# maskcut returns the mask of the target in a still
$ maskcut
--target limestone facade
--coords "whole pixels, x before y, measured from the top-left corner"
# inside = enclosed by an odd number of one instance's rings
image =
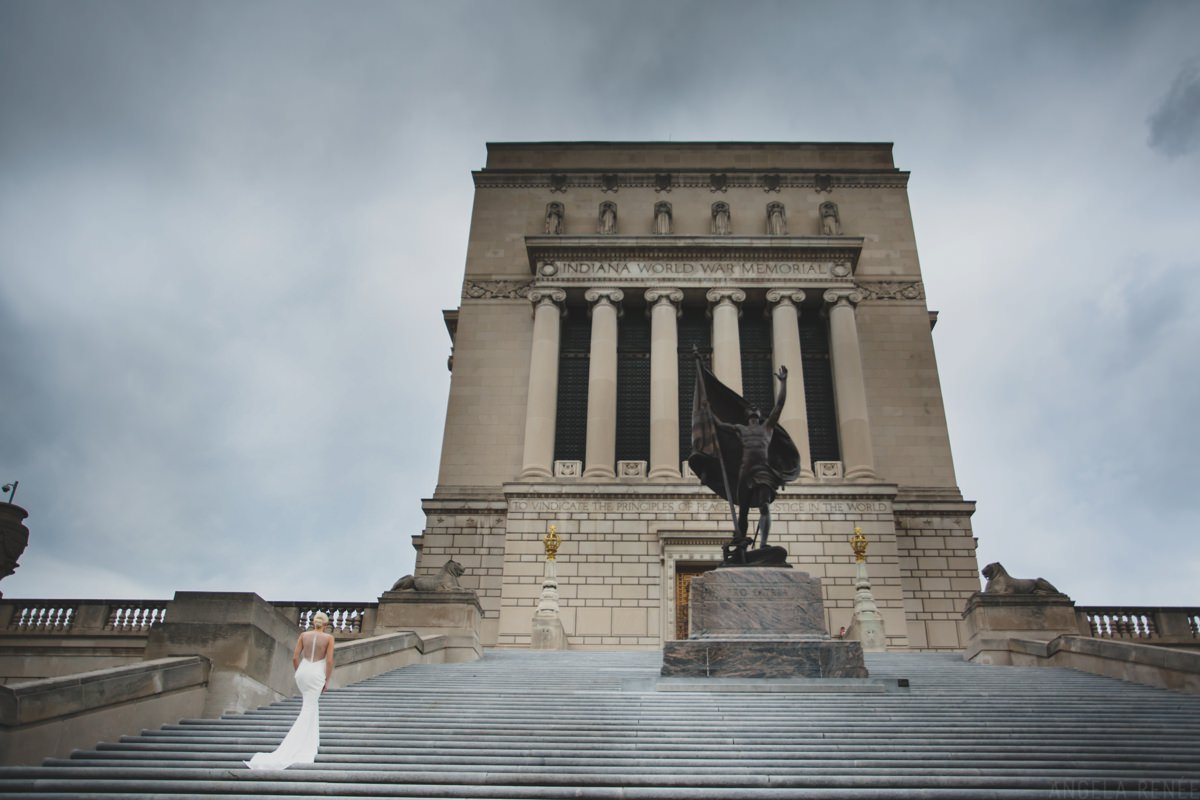
[[[962,605],[979,587],[971,513],[956,485],[931,333],[907,196],[907,173],[894,168],[890,144],[750,143],[490,143],[486,167],[474,174],[476,191],[460,307],[452,313],[452,377],[438,485],[423,505],[427,526],[415,540],[418,574],[434,574],[450,556],[467,568],[460,582],[480,595],[484,645],[527,646],[544,575],[542,538],[552,523],[563,538],[557,563],[561,617],[571,648],[656,648],[680,635],[688,579],[717,563],[731,527],[729,507],[686,471],[692,388],[688,362],[695,344],[723,382],[770,406],[771,372],[788,365],[790,378],[782,423],[804,450],[802,475],[774,503],[771,542],[788,548],[792,565],[821,579],[829,631],[850,626],[855,590],[855,559],[848,542],[857,524],[869,538],[872,589],[892,648],[962,649]]]

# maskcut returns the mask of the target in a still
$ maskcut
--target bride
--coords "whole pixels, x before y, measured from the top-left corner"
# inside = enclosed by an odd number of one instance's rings
[[[327,689],[333,666],[334,637],[326,632],[330,618],[323,612],[317,612],[312,619],[313,630],[300,633],[293,656],[296,682],[302,693],[302,705],[297,718],[281,743],[272,753],[256,753],[246,764],[250,769],[283,769],[293,764],[314,762],[319,746],[319,716],[318,703],[320,694]]]

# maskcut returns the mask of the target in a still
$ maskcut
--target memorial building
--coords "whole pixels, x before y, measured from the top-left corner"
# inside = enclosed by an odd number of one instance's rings
[[[857,525],[870,540],[868,569],[890,648],[962,650],[961,610],[980,585],[970,520],[975,504],[963,499],[956,482],[932,339],[936,313],[927,308],[907,193],[908,173],[895,168],[889,143],[490,143],[485,167],[474,173],[475,195],[460,306],[446,312],[452,377],[437,487],[423,503],[427,526],[414,538],[418,574],[436,574],[451,557],[467,569],[461,584],[477,590],[484,612],[483,645],[526,646],[541,592],[546,528],[553,523],[563,540],[556,559],[562,620],[571,649],[656,648],[687,635],[687,588],[692,577],[717,566],[732,529],[730,507],[688,471],[696,352],[728,386],[766,412],[774,403],[774,372],[784,365],[791,377],[780,422],[800,450],[802,473],[772,504],[771,544],[786,547],[791,566],[821,578],[829,631],[849,627],[855,591],[855,558],[848,541]]]

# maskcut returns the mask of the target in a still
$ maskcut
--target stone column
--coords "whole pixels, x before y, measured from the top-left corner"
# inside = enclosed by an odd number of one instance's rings
[[[857,333],[854,306],[863,299],[859,291],[840,289],[832,289],[824,293],[823,298],[829,305],[830,345],[841,454],[845,479],[849,481],[865,481],[878,479],[875,472],[861,355]]]
[[[742,391],[742,379],[738,320],[740,316],[739,304],[745,301],[746,297],[744,290],[733,288],[714,288],[707,293],[706,298],[713,306],[711,310],[712,324],[713,373],[720,381],[740,395]]]
[[[773,339],[773,366],[776,373],[782,365],[787,368],[789,374],[787,400],[780,417],[780,423],[791,437],[799,452],[801,461],[801,480],[813,480],[808,428],[806,398],[804,388],[802,356],[798,328],[799,310],[797,306],[805,299],[805,293],[797,289],[785,288],[773,288],[766,293],[766,300],[773,305],[771,312]]]
[[[583,479],[614,479],[616,423],[617,371],[617,324],[623,292],[614,288],[592,288],[585,293],[585,299],[592,304],[592,316],[587,415],[585,467]]]
[[[650,467],[648,478],[664,480],[680,479],[679,424],[678,338],[677,321],[683,296],[682,290],[674,288],[653,288],[644,292],[651,319]]]
[[[534,326],[530,362],[521,480],[541,480],[553,478],[552,468],[555,434],[558,381],[561,304],[565,301],[566,295],[563,289],[535,289],[530,291],[529,298],[533,305]]]

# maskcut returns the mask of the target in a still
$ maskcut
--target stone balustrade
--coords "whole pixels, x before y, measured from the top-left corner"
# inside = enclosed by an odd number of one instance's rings
[[[300,630],[309,630],[312,626],[312,617],[318,612],[324,612],[330,619],[329,632],[333,634],[340,640],[370,636],[374,634],[378,603],[359,603],[302,601],[286,602],[276,601],[271,603],[275,608],[291,619],[295,619]]]
[[[1150,644],[1191,644],[1200,647],[1200,608],[1175,607],[1077,606],[1076,612],[1080,628],[1080,634],[1094,638],[1120,640],[1134,640]]]
[[[147,634],[152,625],[165,619],[167,600],[117,600],[39,599],[35,600],[0,600],[0,629],[11,635],[40,634],[82,636]]]
[[[24,635],[85,637],[111,635],[124,636],[147,636],[153,624],[165,621],[169,600],[154,600],[18,599],[0,601],[0,636]],[[312,616],[318,611],[324,611],[331,619],[331,632],[341,638],[354,638],[373,635],[377,602],[356,603],[299,601],[274,601],[270,604],[296,622],[300,630],[310,629]]]

